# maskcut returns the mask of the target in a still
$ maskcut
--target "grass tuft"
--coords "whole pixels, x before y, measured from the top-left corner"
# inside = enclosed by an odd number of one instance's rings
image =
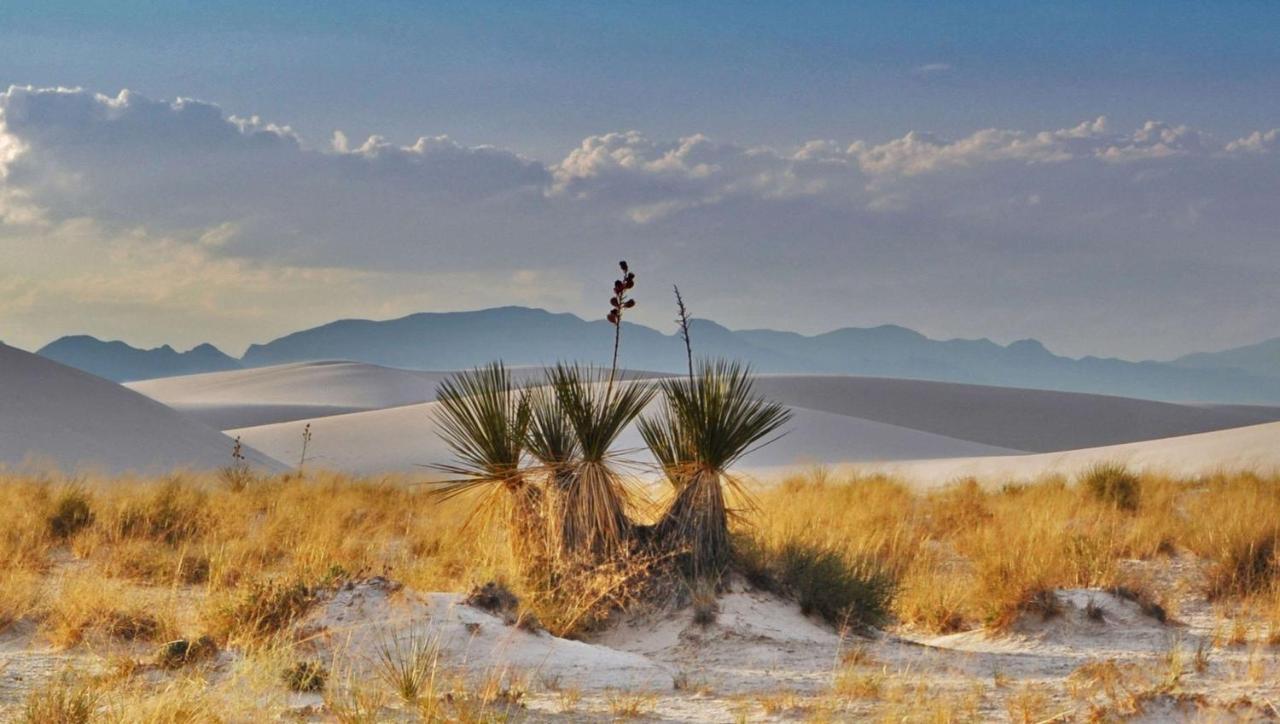
[[[1115,507],[1120,510],[1133,511],[1138,508],[1141,496],[1141,479],[1127,469],[1124,465],[1116,463],[1097,463],[1088,469],[1081,477],[1080,482],[1096,500]]]

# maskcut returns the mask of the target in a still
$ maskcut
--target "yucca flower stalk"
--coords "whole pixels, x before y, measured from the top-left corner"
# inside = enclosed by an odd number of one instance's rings
[[[615,333],[612,358],[608,384],[608,389],[612,389],[617,372],[621,327],[624,311],[634,307],[636,303],[634,299],[628,298],[628,292],[635,286],[635,274],[630,271],[628,263],[624,260],[619,262],[619,267],[623,274],[622,278],[615,280],[613,287],[613,295],[610,300],[611,309],[606,318],[615,328]]]
[[[606,384],[601,375],[592,370],[569,365],[559,365],[548,371],[548,384],[554,391],[557,405],[574,437],[578,455],[563,467],[563,476],[557,484],[561,489],[557,509],[558,520],[555,524],[562,554],[570,558],[586,556],[588,560],[602,561],[624,551],[632,526],[627,516],[630,494],[617,467],[618,462],[612,447],[618,436],[640,413],[653,397],[654,388],[642,383]]]
[[[726,493],[746,499],[746,492],[730,469],[744,455],[762,445],[790,419],[791,413],[783,406],[756,396],[748,368],[736,363],[719,361],[702,363],[690,380],[675,378],[662,381],[666,402],[658,416],[641,419],[640,432],[674,488],[673,498],[657,524],[657,539],[684,557],[692,574],[699,579],[718,576],[729,562],[731,554],[729,531],[730,510]]]
[[[521,466],[531,420],[531,412],[527,398],[501,361],[447,377],[438,387],[437,433],[453,453],[456,463],[432,466],[453,477],[437,484],[436,494],[447,498],[470,492],[481,492],[485,495],[478,510],[506,507],[512,548],[518,560],[530,564],[545,546],[540,543],[544,536],[543,491],[528,478]]]

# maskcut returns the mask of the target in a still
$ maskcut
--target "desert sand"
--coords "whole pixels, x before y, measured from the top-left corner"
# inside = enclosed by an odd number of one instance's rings
[[[434,432],[435,402],[386,409],[234,429],[227,432],[279,460],[296,461],[300,455],[303,427],[310,424],[313,437],[307,457],[317,466],[356,473],[425,472],[423,467],[448,461],[450,453]],[[859,418],[793,407],[794,416],[785,433],[779,440],[745,457],[745,467],[827,464],[850,460],[889,460],[1007,454],[1015,451]],[[623,456],[641,465],[651,462],[634,427],[624,434],[617,445]]]
[[[1267,423],[1239,428],[1119,445],[1032,455],[961,458],[923,461],[909,461],[850,467],[892,474],[920,484],[935,485],[970,477],[991,481],[1033,481],[1044,476],[1059,475],[1071,478],[1099,463],[1118,463],[1137,471],[1191,477],[1219,472],[1252,471],[1267,474],[1280,470],[1280,423]]]
[[[101,472],[110,474],[166,472],[174,468],[212,469],[230,464],[233,440],[217,430],[122,386],[23,351],[0,344],[0,462],[11,467],[25,465],[57,467],[65,471]],[[249,462],[266,469],[280,469],[276,462],[254,450],[244,450]]]

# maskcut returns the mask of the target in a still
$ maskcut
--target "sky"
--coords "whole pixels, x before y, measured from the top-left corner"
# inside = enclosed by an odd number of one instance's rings
[[[1280,6],[1270,2],[984,3],[516,2],[117,2],[0,3],[0,339],[30,350],[68,332],[185,348],[207,340],[237,355],[246,345],[330,320],[522,304],[600,317],[618,258],[628,258],[639,277],[633,321],[671,328],[670,285],[679,283],[694,313],[736,328],[768,327],[808,332],[895,322],[940,337],[1038,338],[1060,354],[1161,358],[1280,337]]]

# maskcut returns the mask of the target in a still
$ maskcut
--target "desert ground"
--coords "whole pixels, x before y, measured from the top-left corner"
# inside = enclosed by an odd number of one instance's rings
[[[1185,405],[1104,396],[905,380],[813,375],[761,375],[755,388],[792,414],[782,433],[734,465],[745,494],[732,500],[734,561],[714,582],[673,578],[658,592],[643,584],[666,562],[640,555],[584,571],[550,591],[532,584],[507,520],[465,495],[443,499],[429,483],[452,453],[436,434],[438,384],[452,373],[407,371],[339,360],[115,384],[0,346],[0,456],[6,464],[0,497],[0,719],[19,721],[1018,721],[1230,721],[1280,718],[1280,445],[1280,411],[1264,407]],[[633,491],[627,514],[644,526],[656,520],[672,495],[634,426],[613,444]],[[543,369],[513,370],[521,383],[541,380]]]

